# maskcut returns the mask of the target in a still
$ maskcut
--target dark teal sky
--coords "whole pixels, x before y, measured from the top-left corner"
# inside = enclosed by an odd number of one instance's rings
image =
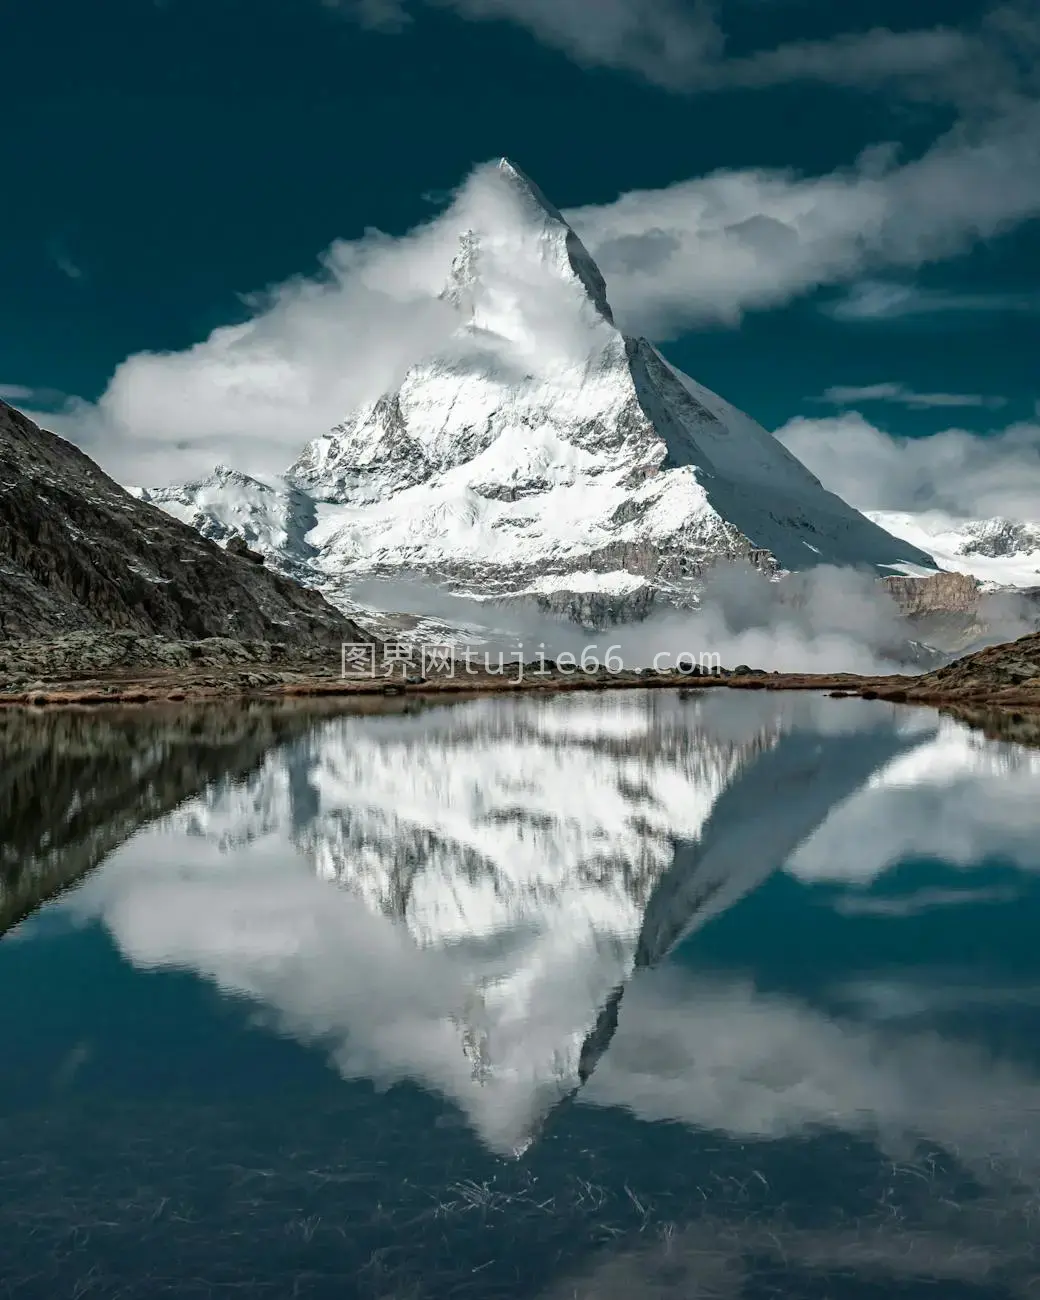
[[[97,0],[8,0],[0,13],[4,76],[0,153],[4,182],[0,247],[0,384],[98,398],[116,365],[132,352],[189,348],[216,326],[245,318],[241,295],[316,269],[318,255],[335,239],[355,239],[371,226],[398,236],[429,216],[475,164],[505,153],[521,164],[561,208],[607,203],[629,189],[658,189],[721,168],[788,168],[814,175],[849,166],[867,145],[897,140],[912,159],[963,115],[980,111],[969,95],[922,94],[879,77],[866,87],[824,85],[797,75],[770,87],[695,93],[699,87],[661,88],[632,69],[597,66],[510,21],[471,21],[445,5],[472,9],[478,0],[415,0],[412,22],[399,31],[378,30],[316,0]],[[980,429],[1030,415],[1040,391],[1038,375],[1040,229],[1033,219],[973,251],[923,269],[901,268],[878,278],[956,296],[962,307],[891,319],[840,320],[819,309],[843,291],[834,287],[746,317],[740,328],[703,328],[666,343],[665,352],[692,374],[774,428],[792,416],[827,412],[810,398],[829,387],[900,383],[918,392],[979,394],[1009,399],[1005,409],[912,410],[892,403],[870,405],[870,418],[895,432],[922,433],[956,423]],[[716,10],[730,56],[872,28],[973,30],[986,8],[968,0],[874,0],[840,7],[801,0],[729,0]],[[509,0],[485,0],[491,10],[510,9]],[[613,12],[626,0],[603,0]]]

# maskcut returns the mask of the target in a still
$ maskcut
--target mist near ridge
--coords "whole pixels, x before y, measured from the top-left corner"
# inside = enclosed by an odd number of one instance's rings
[[[656,656],[661,667],[674,667],[680,655],[718,655],[724,668],[746,664],[765,671],[795,672],[914,673],[922,664],[914,661],[914,629],[890,592],[870,572],[821,566],[774,580],[744,564],[720,563],[708,574],[696,609],[657,606],[645,619],[624,621],[597,631],[550,613],[533,597],[485,601],[453,593],[418,575],[362,580],[350,586],[350,598],[379,611],[399,611],[445,625],[445,638],[478,646],[480,654],[533,660],[542,652],[549,660],[567,652],[580,660],[583,650],[603,661],[609,648],[630,668],[652,667]],[[986,593],[980,604],[987,629],[980,642],[992,644],[1015,639],[1036,629],[1040,608],[1016,592]]]

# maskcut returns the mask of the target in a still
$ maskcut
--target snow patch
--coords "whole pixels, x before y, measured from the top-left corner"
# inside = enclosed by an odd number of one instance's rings
[[[990,586],[1023,588],[1040,587],[1040,524],[1015,522],[1002,519],[983,520],[963,519],[935,511],[917,513],[874,511],[867,516],[891,533],[930,553],[941,569],[967,574]]]

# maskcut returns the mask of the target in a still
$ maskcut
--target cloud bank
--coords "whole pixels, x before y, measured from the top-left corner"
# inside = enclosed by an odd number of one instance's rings
[[[343,0],[323,0],[324,4],[375,30],[401,32],[423,8],[447,10],[470,21],[503,21],[522,28],[547,47],[558,50],[581,66],[627,71],[664,90],[691,94],[736,89],[759,89],[797,82],[882,91],[918,101],[952,103],[975,111],[1009,102],[1029,89],[1034,79],[1027,52],[1038,44],[1037,24],[1024,5],[1005,4],[968,31],[943,26],[897,31],[883,27],[839,33],[827,39],[792,41],[734,56],[718,16],[718,6],[702,0],[424,0]]]
[[[841,297],[821,304],[821,311],[834,319],[846,322],[867,322],[886,321],[947,313],[974,313],[1035,312],[1040,310],[1040,293],[963,293],[923,289],[915,286],[884,281],[866,280],[855,284]]]
[[[707,575],[697,609],[661,608],[646,618],[595,631],[546,612],[532,596],[501,602],[480,601],[453,594],[419,577],[358,582],[350,587],[350,597],[371,611],[407,611],[430,621],[417,639],[424,644],[471,644],[480,664],[485,656],[508,677],[516,675],[515,663],[571,655],[578,664],[585,658],[619,658],[627,668],[676,667],[687,656],[707,667],[715,661],[731,669],[741,664],[766,671],[805,672],[907,673],[921,670],[909,644],[907,625],[889,591],[871,574],[824,566],[789,575],[781,585],[742,565],[720,564]],[[987,641],[1011,640],[1035,629],[1035,609],[1013,598],[990,599],[985,606]]]
[[[777,431],[777,438],[832,490],[861,510],[941,511],[960,518],[1008,517],[1023,520],[1040,520],[1040,423],[1020,422],[982,437],[955,427],[924,438],[899,438],[882,431],[856,411],[821,419],[794,418]]]
[[[827,404],[839,406],[850,406],[857,402],[888,402],[919,410],[937,408],[984,408],[997,409],[1007,404],[1006,398],[973,394],[947,393],[923,393],[917,392],[900,383],[887,382],[866,386],[831,386],[817,400]]]
[[[958,256],[977,242],[1001,234],[1040,209],[1040,106],[1030,105],[972,133],[953,132],[916,159],[899,166],[890,154],[869,153],[848,169],[812,179],[762,170],[717,173],[655,191],[633,191],[609,205],[576,209],[567,214],[603,269],[614,309],[625,328],[666,339],[700,323],[737,321],[749,310],[776,307],[826,285],[854,281],[879,268],[912,268]]]

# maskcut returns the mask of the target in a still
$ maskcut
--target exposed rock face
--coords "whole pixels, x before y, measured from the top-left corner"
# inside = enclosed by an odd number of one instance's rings
[[[968,612],[977,608],[982,585],[974,578],[966,574],[950,572],[942,572],[924,577],[888,577],[882,581],[896,600],[904,614],[911,616],[939,612]]]
[[[320,595],[258,565],[251,555],[229,554],[159,508],[134,498],[73,445],[42,429],[7,404],[0,402],[0,639],[44,636],[64,631],[126,629],[180,639],[217,637],[299,643],[363,639],[364,634]]]
[[[538,595],[535,599],[538,606],[550,614],[591,630],[603,629],[647,618],[657,603],[658,595],[650,584],[642,584],[627,592],[621,591],[610,592],[562,590]]]
[[[236,535],[228,540],[225,549],[227,553],[260,565],[266,563],[263,555],[249,548],[244,539]]]
[[[941,653],[952,654],[968,652],[989,643],[1006,641],[1040,625],[1040,590],[1014,589],[991,591],[971,575],[955,572],[942,572],[925,577],[888,577],[883,583],[907,619],[915,637]]]
[[[960,553],[966,556],[976,555],[993,559],[1031,555],[1040,552],[1040,528],[1027,523],[1000,518],[975,522],[967,531],[967,536]]]

